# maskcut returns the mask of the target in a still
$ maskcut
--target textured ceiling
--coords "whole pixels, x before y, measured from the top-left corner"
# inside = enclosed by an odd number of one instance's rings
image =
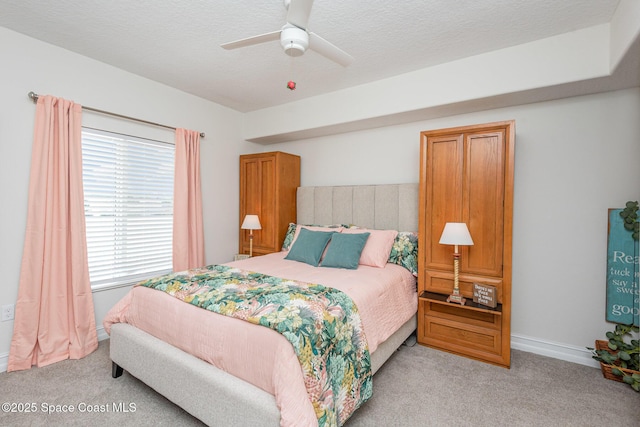
[[[176,88],[243,112],[256,110],[367,83],[454,60],[610,22],[620,0],[354,0],[346,1],[316,0],[311,11],[309,29],[352,55],[356,60],[346,69],[310,50],[297,59],[285,55],[277,41],[230,51],[219,47],[223,43],[280,29],[285,22],[286,10],[281,0],[162,0],[75,0],[0,0],[0,25],[10,29]],[[288,80],[295,80],[298,88],[292,92],[285,87]]]

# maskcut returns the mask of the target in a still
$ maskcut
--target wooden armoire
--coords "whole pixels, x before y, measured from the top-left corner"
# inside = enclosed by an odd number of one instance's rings
[[[512,271],[512,228],[515,121],[493,123],[421,132],[419,232],[419,272],[418,343],[506,367],[510,366],[511,281]],[[446,302],[447,296],[453,292],[453,246],[438,244],[446,222],[466,222],[474,243],[474,246],[460,246],[459,277],[460,293],[468,299],[465,305]],[[473,303],[473,283],[494,286],[496,291],[497,307],[493,308]]]
[[[253,231],[253,255],[257,256],[280,251],[289,222],[296,222],[296,191],[300,184],[300,156],[277,151],[244,155],[240,155],[240,210],[239,225],[247,214],[258,215],[262,229]],[[240,229],[239,246],[239,254],[249,254],[250,242],[249,238],[250,234],[249,230]]]

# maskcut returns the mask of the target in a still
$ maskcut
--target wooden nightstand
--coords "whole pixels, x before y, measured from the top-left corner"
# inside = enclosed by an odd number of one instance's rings
[[[469,300],[463,305],[446,302],[447,295],[425,291],[419,295],[418,322],[423,324],[417,329],[423,333],[417,339],[428,346],[464,355],[487,362],[504,365],[501,337],[502,333],[502,303],[494,309],[479,305]]]

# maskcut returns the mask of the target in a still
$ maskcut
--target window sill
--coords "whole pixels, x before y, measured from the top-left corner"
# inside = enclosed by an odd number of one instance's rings
[[[112,281],[103,281],[100,283],[90,285],[92,293],[95,293],[112,290],[125,287],[130,287],[141,281],[149,279],[158,276],[167,274],[172,273],[171,269],[166,271],[160,271],[137,276],[124,278],[118,282],[118,280]]]

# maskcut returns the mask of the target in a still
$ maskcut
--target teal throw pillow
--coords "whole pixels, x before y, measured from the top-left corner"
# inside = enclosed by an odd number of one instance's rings
[[[291,247],[290,251],[285,257],[285,259],[303,262],[314,266],[318,266],[324,250],[334,234],[339,234],[332,232],[313,231],[303,228],[302,228],[297,238]]]
[[[321,265],[323,267],[327,267],[351,269],[357,269],[362,251],[370,234],[371,233],[365,232],[366,233],[350,234],[335,233],[332,238],[324,258]]]

